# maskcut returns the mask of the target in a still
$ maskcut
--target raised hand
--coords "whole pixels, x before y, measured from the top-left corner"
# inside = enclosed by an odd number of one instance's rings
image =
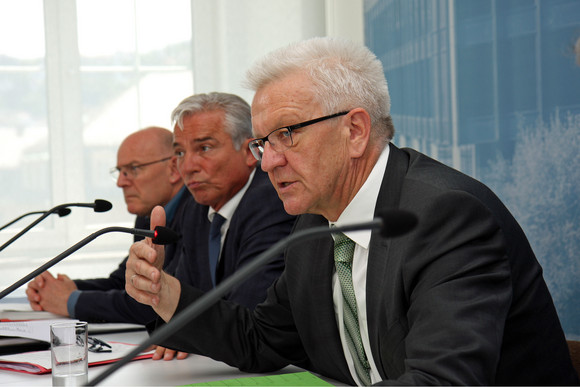
[[[166,321],[172,317],[177,307],[181,290],[179,281],[162,270],[165,256],[163,246],[153,244],[149,237],[144,240],[136,243],[131,246],[125,274],[126,278],[125,288],[128,294],[136,300],[141,303],[152,306],[158,315]],[[165,226],[165,212],[162,207],[158,206],[152,210],[150,223],[152,231],[157,226]]]

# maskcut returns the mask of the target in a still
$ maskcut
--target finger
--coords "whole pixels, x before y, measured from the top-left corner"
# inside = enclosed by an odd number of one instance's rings
[[[37,284],[36,278],[29,282],[27,288],[30,289],[35,290],[33,291],[38,291],[39,289],[38,282]]]
[[[155,350],[155,352],[153,355],[152,360],[158,360],[162,359],[166,348],[158,346]]]
[[[186,352],[182,352],[180,351],[178,352],[177,353],[177,360],[181,360],[186,359],[189,355],[190,354]]]
[[[158,226],[164,227],[166,224],[166,218],[165,209],[161,206],[157,206],[153,208],[151,213],[150,222],[151,230],[153,230]],[[164,261],[164,247],[159,245],[154,245],[150,238],[148,242],[151,247],[156,250],[158,259],[153,264],[160,270],[162,270]]]
[[[60,274],[60,272],[57,276],[57,280],[65,281],[69,281],[71,280],[70,277],[64,274]]]
[[[166,216],[164,208],[161,206],[158,206],[154,207],[151,213],[150,220],[150,226],[151,230],[153,230],[158,226],[162,226],[162,227],[166,226]]]
[[[159,302],[159,297],[157,294],[150,292],[151,287],[151,281],[150,281],[143,277],[135,275],[137,276],[131,278],[126,282],[125,287],[126,292],[133,298],[140,303],[150,306],[155,307]],[[141,283],[149,283],[148,287],[147,287]],[[140,289],[144,288],[145,290]]]
[[[31,303],[31,307],[33,303],[37,303],[40,301],[40,297],[37,291],[34,289],[30,287],[28,288],[27,288],[25,292],[30,303]]]
[[[33,280],[35,288],[38,289],[40,289],[44,287],[45,280],[42,275],[36,276],[34,280]]]
[[[129,251],[130,255],[127,265],[127,269],[134,269],[133,265],[137,264],[138,260],[144,260],[151,263],[154,262],[157,257],[157,253],[154,248],[144,241],[140,241],[135,243],[131,246]]]
[[[135,256],[129,259],[126,271],[126,280],[139,289],[145,290],[145,289],[150,287],[150,283],[155,283],[159,281],[160,271],[151,263],[147,260]],[[138,285],[135,280],[140,280]]]
[[[165,361],[169,361],[173,359],[175,357],[176,351],[171,349],[166,349],[165,352],[163,359]]]
[[[42,286],[40,286],[41,288],[47,285],[45,284],[50,281],[56,280],[56,278],[48,271],[46,271],[42,273],[36,278],[38,278],[40,277],[42,281]]]

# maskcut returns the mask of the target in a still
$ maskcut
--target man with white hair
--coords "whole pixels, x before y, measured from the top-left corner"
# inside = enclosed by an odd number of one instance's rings
[[[249,84],[256,92],[252,105],[252,120],[255,139],[249,145],[290,214],[300,214],[293,232],[320,226],[338,226],[372,219],[378,214],[392,208],[410,211],[418,216],[418,227],[402,237],[387,239],[369,231],[352,232],[305,242],[286,249],[286,269],[268,292],[268,298],[253,311],[220,301],[161,344],[177,349],[201,353],[251,372],[264,372],[293,364],[348,384],[412,384],[506,385],[511,384],[578,384],[560,324],[538,262],[520,226],[498,198],[485,185],[414,150],[398,148],[390,142],[394,135],[388,90],[381,63],[366,47],[334,38],[315,38],[274,51],[256,64],[248,73]],[[126,274],[134,279],[126,291],[139,301],[152,306],[164,322],[170,323],[173,316],[204,295],[200,290],[183,285],[159,269],[161,262],[159,250],[147,243],[137,243],[132,246]],[[154,210],[152,225],[163,221]]]

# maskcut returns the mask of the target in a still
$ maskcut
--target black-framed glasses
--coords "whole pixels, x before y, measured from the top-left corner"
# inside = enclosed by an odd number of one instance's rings
[[[348,114],[349,110],[314,119],[300,123],[276,129],[271,132],[266,136],[262,138],[256,138],[249,143],[249,147],[254,157],[259,161],[261,160],[264,152],[264,147],[266,142],[269,142],[272,149],[277,152],[281,152],[289,148],[293,145],[292,132],[297,129],[317,123],[326,120]]]
[[[88,351],[99,353],[110,352],[112,352],[112,346],[107,343],[101,340],[94,337],[89,336],[88,339]]]
[[[139,169],[151,165],[169,160],[174,156],[169,156],[162,159],[140,164],[134,165],[130,164],[111,168],[110,173],[113,179],[117,181],[121,173],[124,177],[133,179],[137,177]]]

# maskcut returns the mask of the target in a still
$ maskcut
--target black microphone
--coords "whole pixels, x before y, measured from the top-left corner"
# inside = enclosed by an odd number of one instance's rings
[[[61,217],[69,214],[71,210],[67,207],[87,207],[92,208],[96,212],[104,212],[108,211],[112,208],[112,204],[108,201],[100,199],[96,199],[93,203],[72,203],[62,204],[54,207],[46,212],[42,212],[43,215],[38,218],[1,246],[0,247],[0,251],[1,251],[31,229],[33,227],[51,214],[54,213],[58,213]],[[68,210],[68,213],[65,211]]]
[[[152,238],[153,243],[161,245],[170,244],[176,242],[181,236],[168,228],[159,226],[152,230],[148,230],[131,228],[117,227],[110,227],[99,230],[88,236],[38,268],[16,282],[1,292],[0,293],[0,299],[1,299],[37,276],[65,258],[99,236],[106,233],[113,232],[122,232]]]
[[[239,285],[253,275],[264,265],[289,246],[299,242],[318,238],[333,233],[362,230],[373,230],[380,229],[381,236],[385,238],[398,237],[412,230],[419,221],[413,213],[403,210],[393,209],[379,213],[379,217],[367,222],[330,228],[325,226],[312,228],[298,231],[279,241],[234,273],[171,319],[167,324],[152,332],[150,336],[126,355],[92,380],[88,382],[87,386],[95,386],[123,366],[131,361],[147,348],[164,340],[196,318],[208,308],[214,304],[233,288]]]
[[[44,214],[47,212],[45,211],[32,211],[34,212],[29,212],[22,215],[16,218],[11,221],[0,227],[0,231],[6,228],[27,216],[32,215]],[[57,212],[60,218],[66,216],[72,212],[69,208],[59,208]]]

